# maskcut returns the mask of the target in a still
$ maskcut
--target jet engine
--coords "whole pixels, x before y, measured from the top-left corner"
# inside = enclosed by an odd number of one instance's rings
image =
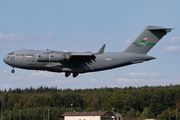
[[[59,62],[64,60],[64,55],[62,54],[49,54],[49,62]]]
[[[64,60],[65,58],[63,54],[41,54],[37,55],[37,61],[40,62],[59,62]]]
[[[38,54],[37,57],[37,61],[40,62],[49,62],[49,54]]]

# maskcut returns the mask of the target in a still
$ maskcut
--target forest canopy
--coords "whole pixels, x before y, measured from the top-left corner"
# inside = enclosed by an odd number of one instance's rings
[[[57,87],[43,87],[41,86],[35,89],[31,87],[23,89],[18,88],[14,89],[9,88],[9,90],[0,90],[0,105],[2,112],[2,118],[7,119],[11,116],[13,120],[18,120],[21,115],[21,119],[27,119],[27,120],[47,118],[48,112],[48,108],[51,119],[54,120],[60,118],[63,113],[67,111],[71,111],[71,107],[70,104],[73,104],[72,111],[100,111],[98,110],[107,111],[112,111],[112,107],[115,110],[113,111],[121,113],[123,117],[136,118],[151,118],[168,119],[170,110],[170,115],[171,119],[176,119],[176,109],[177,111],[178,119],[180,119],[180,85],[170,85],[168,86],[153,86],[131,87],[133,86],[122,88],[110,88],[106,87],[90,89],[57,89]]]

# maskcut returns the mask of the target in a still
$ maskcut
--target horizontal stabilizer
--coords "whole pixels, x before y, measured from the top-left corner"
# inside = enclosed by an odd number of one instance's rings
[[[171,32],[173,28],[150,28],[147,30],[154,31],[160,31],[165,30],[166,33]]]

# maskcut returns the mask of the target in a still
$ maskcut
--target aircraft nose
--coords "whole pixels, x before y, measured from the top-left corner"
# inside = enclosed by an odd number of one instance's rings
[[[3,59],[3,60],[7,65],[8,61],[7,63],[7,57],[6,55]]]

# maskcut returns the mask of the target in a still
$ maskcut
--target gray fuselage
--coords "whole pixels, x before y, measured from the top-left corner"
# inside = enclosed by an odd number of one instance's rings
[[[61,61],[57,62],[43,61],[45,62],[38,62],[38,56],[43,54],[46,53],[48,58],[50,54],[55,53],[60,55],[62,54],[63,56],[67,54],[72,54],[72,52],[62,52],[47,50],[17,50],[19,51],[14,51],[8,55],[4,57],[4,62],[13,67],[15,67],[25,69],[40,70],[44,70],[56,72],[68,72],[66,71],[82,73],[89,72],[105,70],[123,66],[146,61],[153,59],[155,59],[154,57],[148,56],[144,54],[140,54],[123,52],[115,52],[117,53],[111,52],[101,54],[97,54],[95,55],[95,59],[85,61],[83,57],[79,58],[76,58],[76,60],[72,59],[71,58],[67,60],[63,58]]]

